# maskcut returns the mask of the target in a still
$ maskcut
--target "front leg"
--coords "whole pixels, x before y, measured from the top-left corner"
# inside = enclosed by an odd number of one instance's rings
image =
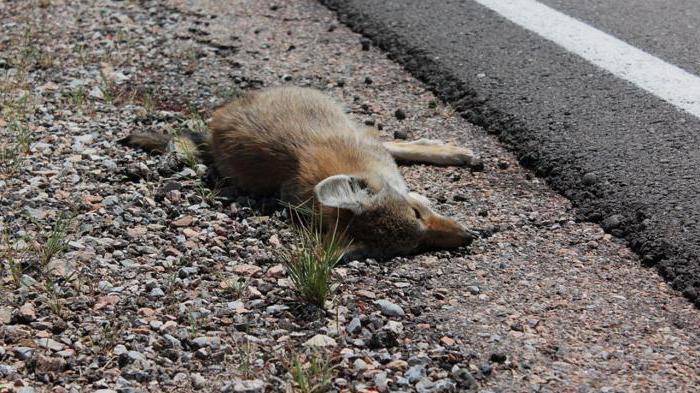
[[[475,169],[479,169],[483,168],[483,162],[469,149],[447,144],[441,141],[425,139],[421,139],[411,142],[384,142],[383,145],[396,161],[402,163],[420,163],[444,166],[468,166]]]

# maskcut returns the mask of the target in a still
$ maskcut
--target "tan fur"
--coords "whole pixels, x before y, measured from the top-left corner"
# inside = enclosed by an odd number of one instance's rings
[[[335,222],[336,218],[354,241],[354,252],[359,255],[379,257],[413,253],[426,248],[451,248],[468,244],[473,238],[472,234],[456,222],[434,212],[423,197],[410,193],[396,165],[394,157],[404,162],[419,162],[443,165],[468,165],[474,157],[470,150],[433,142],[401,143],[382,143],[374,136],[375,131],[356,125],[332,99],[314,89],[284,87],[258,91],[233,101],[215,111],[209,123],[211,133],[209,147],[214,164],[222,176],[228,178],[245,191],[256,194],[279,193],[284,201],[295,204],[314,200],[319,205],[325,222]]]

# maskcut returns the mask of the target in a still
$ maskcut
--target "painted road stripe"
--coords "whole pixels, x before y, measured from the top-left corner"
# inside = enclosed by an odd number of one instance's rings
[[[473,0],[494,11],[513,22],[555,43],[613,74],[630,82],[700,119],[700,77],[692,74],[630,45],[616,38],[534,0]]]

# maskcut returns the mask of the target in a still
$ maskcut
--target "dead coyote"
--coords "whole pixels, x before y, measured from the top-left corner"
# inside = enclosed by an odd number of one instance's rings
[[[211,131],[197,147],[206,151],[221,176],[232,180],[237,187],[252,194],[279,194],[282,200],[291,204],[313,201],[325,223],[338,223],[352,241],[350,254],[354,257],[385,257],[410,254],[429,249],[446,249],[467,245],[475,238],[474,234],[455,221],[434,211],[426,197],[410,192],[395,162],[474,166],[480,163],[470,150],[430,140],[407,142],[380,142],[372,130],[355,124],[335,101],[321,92],[309,88],[279,87],[252,92],[217,109],[208,124]],[[172,137],[152,134],[134,134],[124,139],[125,144],[153,151],[166,151],[175,145]]]

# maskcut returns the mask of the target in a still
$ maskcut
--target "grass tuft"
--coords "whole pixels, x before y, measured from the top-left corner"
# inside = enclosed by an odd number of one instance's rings
[[[298,355],[293,356],[290,369],[293,385],[293,391],[303,393],[320,393],[329,391],[332,386],[332,381],[334,370],[328,357],[325,353],[316,353],[311,354],[310,359],[304,359]]]
[[[337,222],[332,231],[324,233],[321,219],[315,214],[307,215],[306,219],[299,215],[307,212],[292,207],[293,214],[299,218],[298,223],[294,228],[297,241],[292,247],[281,252],[282,261],[286,267],[295,290],[302,301],[323,308],[325,302],[332,293],[331,284],[333,268],[340,262],[350,243],[343,232],[338,231]]]

